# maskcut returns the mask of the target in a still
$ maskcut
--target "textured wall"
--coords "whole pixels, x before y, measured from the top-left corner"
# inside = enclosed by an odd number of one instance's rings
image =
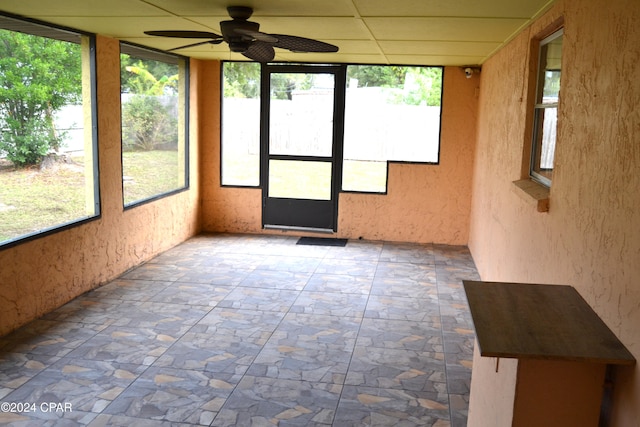
[[[469,245],[483,280],[566,284],[573,285],[638,359],[640,354],[640,125],[640,3],[636,0],[566,0],[557,2],[552,9],[484,64],[482,73]],[[559,113],[558,142],[549,213],[541,213],[517,195],[511,182],[520,178],[525,136],[528,49],[530,38],[560,17],[564,17],[563,69]],[[617,369],[612,426],[640,426],[640,373],[637,368]]]
[[[467,244],[474,151],[478,78],[477,74],[467,80],[462,69],[455,67],[445,68],[444,79],[440,165],[410,164],[390,164],[387,195],[343,193],[339,196],[338,237],[395,241],[434,242],[452,244]],[[223,188],[219,187],[219,92],[212,90],[208,95],[205,108],[211,118],[210,130],[207,134],[206,153],[203,152],[203,229],[210,231],[257,233],[265,232],[261,229],[261,189]],[[211,64],[211,87],[219,83],[219,66]]]
[[[75,297],[112,279],[128,269],[183,241],[198,232],[198,175],[196,141],[192,141],[191,190],[124,211],[122,205],[122,192],[120,134],[120,86],[119,43],[115,40],[98,36],[97,45],[98,101],[98,143],[102,216],[92,222],[14,246],[0,251],[0,336],[35,318],[67,302]],[[197,102],[197,92],[193,91],[193,101]],[[197,60],[193,72],[197,77]]]
[[[204,231],[222,232],[256,233],[261,231],[261,190],[255,189],[224,187],[220,187],[220,73],[221,69],[219,61],[202,61],[202,86],[208,88],[199,96],[201,117],[205,118],[200,122],[201,136],[200,141],[201,157],[201,176],[202,188],[201,192],[202,216],[202,227]]]

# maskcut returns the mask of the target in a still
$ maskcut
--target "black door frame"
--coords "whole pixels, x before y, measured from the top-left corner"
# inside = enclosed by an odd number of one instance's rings
[[[337,232],[338,214],[338,198],[342,181],[343,136],[344,132],[344,104],[346,85],[346,65],[264,64],[261,68],[261,94],[260,161],[262,196],[262,228],[302,229],[310,231],[331,232]],[[273,155],[269,153],[271,73],[333,74],[335,79],[333,114],[333,140],[331,157],[321,157],[298,155]],[[269,160],[323,161],[332,163],[331,192],[331,197],[330,201],[322,200],[279,198],[269,197]]]

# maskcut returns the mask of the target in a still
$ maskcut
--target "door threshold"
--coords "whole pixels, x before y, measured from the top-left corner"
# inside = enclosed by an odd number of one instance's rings
[[[297,231],[312,232],[328,234],[333,234],[334,230],[330,229],[318,228],[311,227],[289,226],[277,225],[273,225],[265,224],[264,227],[266,229],[273,229],[287,231]]]

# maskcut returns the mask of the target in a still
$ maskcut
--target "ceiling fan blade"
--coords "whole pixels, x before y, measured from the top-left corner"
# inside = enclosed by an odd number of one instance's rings
[[[247,30],[249,29],[236,28],[234,31],[235,33],[251,37],[252,39],[264,42],[275,43],[279,40],[277,38],[269,34],[264,33],[257,31]]]
[[[162,30],[158,31],[145,31],[144,33],[148,35],[155,36],[167,37],[180,38],[191,38],[212,39],[216,40],[218,39],[222,40],[222,36],[211,32],[198,31],[178,30]]]
[[[271,44],[264,42],[258,41],[254,41],[249,47],[246,51],[242,53],[244,56],[257,62],[265,63],[271,61],[275,56],[275,52]]]
[[[294,52],[337,52],[339,48],[334,45],[316,40],[297,36],[274,34],[270,34],[278,40],[278,41],[272,45],[279,48],[287,49]]]
[[[194,47],[207,44],[219,44],[224,40],[221,39],[217,40],[212,40],[201,42],[191,44],[178,47],[166,50],[168,51],[166,52],[170,52],[182,49],[191,48],[189,47]]]

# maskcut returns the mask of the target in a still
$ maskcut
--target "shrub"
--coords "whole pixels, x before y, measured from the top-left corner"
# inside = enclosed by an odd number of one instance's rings
[[[137,150],[150,151],[160,146],[176,144],[178,139],[177,128],[177,120],[170,107],[165,105],[161,102],[160,97],[145,95],[134,95],[124,104],[123,111],[123,145],[126,150]]]
[[[22,167],[39,163],[46,154],[52,149],[57,149],[60,145],[62,141],[62,135],[56,136],[52,127],[47,119],[35,116],[26,119],[19,124],[13,124],[11,119],[7,119],[9,129],[3,132],[0,141],[0,152],[17,167]]]

